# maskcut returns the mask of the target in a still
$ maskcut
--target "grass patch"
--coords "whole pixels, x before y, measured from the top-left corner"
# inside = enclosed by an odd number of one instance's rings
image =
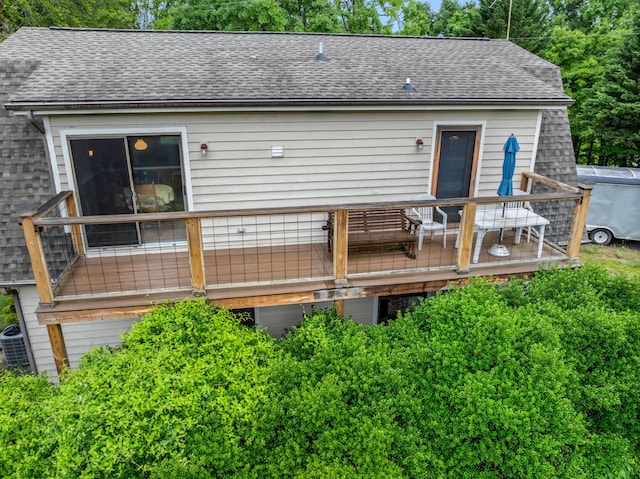
[[[633,276],[640,276],[640,249],[635,246],[630,246],[623,244],[613,244],[605,246],[590,244],[582,246],[580,250],[580,259],[582,263],[589,264],[599,265],[614,273],[624,273]]]

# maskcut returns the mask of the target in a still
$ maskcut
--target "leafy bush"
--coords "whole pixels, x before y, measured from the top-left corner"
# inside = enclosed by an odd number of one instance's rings
[[[18,322],[17,314],[15,308],[12,297],[8,295],[0,294],[0,331],[10,324],[14,324]]]
[[[223,476],[241,472],[250,461],[244,442],[256,418],[273,354],[273,340],[265,335],[239,326],[239,322],[230,312],[211,307],[202,302],[184,302],[158,308],[133,327],[132,332],[124,337],[122,347],[97,349],[85,356],[78,371],[69,372],[60,386],[37,401],[39,417],[47,418],[43,425],[10,433],[6,440],[15,441],[22,436],[21,452],[25,460],[13,462],[14,477],[87,477],[98,478],[171,477],[190,478]],[[47,452],[36,469],[30,457],[37,455],[44,444]],[[22,408],[30,397],[22,397]],[[3,462],[5,470],[12,464]]]
[[[58,388],[37,377],[0,376],[0,477],[257,478],[375,478],[383,477],[544,478],[640,477],[640,286],[637,279],[610,275],[598,268],[542,271],[529,281],[516,280],[497,286],[483,281],[433,297],[386,326],[365,327],[328,311],[316,311],[279,342],[243,325],[231,313],[197,301],[160,307],[133,327],[120,348],[105,348],[88,353],[78,371],[69,371]]]

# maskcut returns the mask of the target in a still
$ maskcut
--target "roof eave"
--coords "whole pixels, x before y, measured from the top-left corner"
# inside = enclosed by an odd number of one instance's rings
[[[200,107],[204,108],[221,107],[273,107],[312,106],[316,107],[327,106],[463,106],[533,106],[548,107],[569,106],[575,102],[567,96],[566,98],[530,99],[480,99],[470,98],[448,99],[324,99],[256,99],[240,100],[236,99],[222,100],[175,100],[147,101],[129,100],[125,101],[67,102],[10,102],[3,104],[6,109],[14,111],[82,110],[105,109],[142,109],[165,108],[189,108]]]

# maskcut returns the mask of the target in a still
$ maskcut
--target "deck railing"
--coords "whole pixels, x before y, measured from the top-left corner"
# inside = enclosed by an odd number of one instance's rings
[[[433,271],[452,270],[464,273],[475,267],[528,262],[552,262],[559,259],[577,260],[588,200],[588,191],[560,183],[533,173],[524,173],[520,188],[534,192],[526,197],[484,197],[360,204],[193,212],[173,212],[130,215],[78,216],[72,192],[60,193],[37,210],[22,215],[24,232],[42,305],[69,299],[132,295],[170,291],[203,296],[210,289],[314,282],[321,282],[340,287],[357,278],[380,277],[396,274],[428,274]],[[347,230],[351,212],[404,211],[410,218],[406,226],[417,238],[418,228],[414,207],[440,207],[450,212],[446,248],[440,231],[432,238],[426,231],[422,249],[405,241],[377,243],[374,232],[369,243],[361,234],[368,234],[363,227],[357,246]],[[507,216],[535,212],[548,220],[541,242],[541,224],[522,228],[522,239],[518,243],[515,230],[498,215],[500,208]],[[493,243],[502,243],[509,251],[509,256],[493,256],[486,253]],[[496,225],[484,223],[486,235],[478,248],[480,234],[478,218],[486,218],[496,216]],[[548,190],[538,193],[538,186]]]

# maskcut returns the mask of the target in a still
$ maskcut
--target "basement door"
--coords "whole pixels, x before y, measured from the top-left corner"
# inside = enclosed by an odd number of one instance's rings
[[[156,136],[128,136],[105,138],[78,138],[69,140],[80,214],[84,216],[119,215],[160,211],[184,211],[184,194],[179,135],[160,135]],[[136,245],[161,240],[160,222],[147,224],[154,228],[144,231],[146,223],[129,222],[125,223],[85,225],[85,235],[88,247]],[[149,191],[150,184],[155,198],[152,211],[135,192]],[[164,222],[169,229],[172,222]]]
[[[468,197],[472,195],[475,187],[475,176],[477,168],[479,142],[481,129],[478,125],[470,127],[439,127],[437,131],[437,140],[433,168],[434,168],[431,191],[438,199],[449,198]],[[450,222],[459,222],[459,206],[443,207],[448,214]]]

